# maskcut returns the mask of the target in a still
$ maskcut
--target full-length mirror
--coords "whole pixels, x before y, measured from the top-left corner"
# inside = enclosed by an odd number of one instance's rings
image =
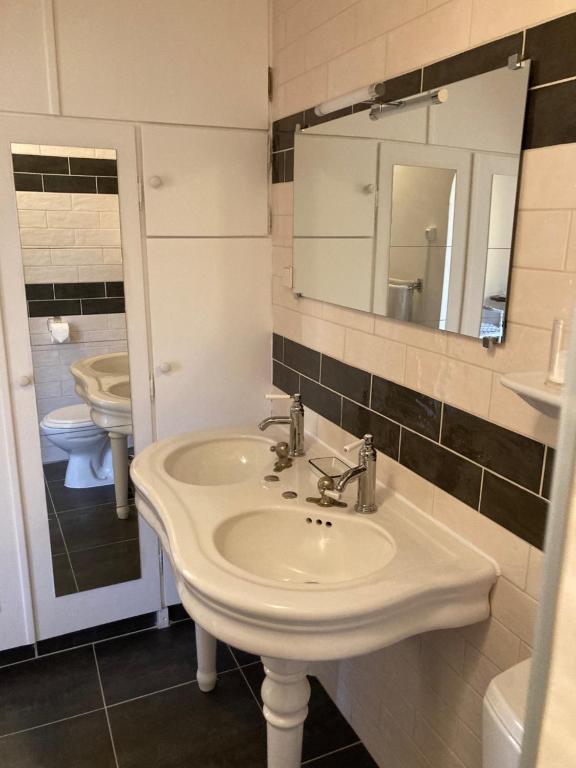
[[[452,84],[427,96],[366,109],[303,130],[295,135],[293,290],[300,295],[433,328],[501,342],[504,333],[521,145],[530,62],[518,67],[509,66]]]
[[[35,388],[55,592],[56,597],[141,578],[137,515],[132,505],[128,476],[132,426],[117,175],[116,150],[105,148],[12,144],[14,183],[18,213]]]

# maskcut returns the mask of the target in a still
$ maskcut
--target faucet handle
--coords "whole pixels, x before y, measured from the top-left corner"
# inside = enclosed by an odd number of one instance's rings
[[[367,446],[372,447],[373,437],[371,434],[365,434],[364,437],[351,443],[344,446],[343,450],[346,454],[362,446]]]
[[[291,398],[291,396],[287,394],[285,394],[269,393],[265,395],[265,399],[270,400],[286,400]]]
[[[323,495],[328,497],[336,501],[340,501],[342,497],[342,493],[332,489],[328,489],[324,490]]]

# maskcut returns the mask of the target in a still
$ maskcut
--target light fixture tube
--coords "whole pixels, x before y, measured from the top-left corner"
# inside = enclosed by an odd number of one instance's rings
[[[357,103],[373,100],[375,97],[383,95],[383,84],[379,83],[375,83],[365,87],[351,92],[327,101],[315,106],[314,111],[317,116],[324,116],[344,108],[349,107]]]
[[[376,104],[371,107],[369,115],[371,120],[377,120],[382,118],[391,113],[396,113],[403,112],[423,106],[431,106],[445,103],[448,99],[448,89],[444,88],[436,91],[418,95],[412,98],[381,104]]]

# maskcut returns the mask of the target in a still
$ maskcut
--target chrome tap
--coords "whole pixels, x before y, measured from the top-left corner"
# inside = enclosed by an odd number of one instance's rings
[[[304,445],[304,409],[301,400],[301,395],[297,393],[293,395],[289,415],[285,417],[281,416],[269,417],[259,423],[258,428],[262,431],[266,430],[269,426],[276,424],[290,424],[289,455],[291,457],[303,456],[305,454]],[[267,399],[290,399],[290,395],[266,395]]]
[[[326,490],[325,495],[339,501],[343,490],[352,482],[356,480],[358,484],[358,493],[355,511],[364,514],[373,513],[378,509],[375,502],[376,484],[376,468],[377,454],[374,448],[372,435],[366,434],[362,440],[351,444],[343,449],[347,452],[360,444],[359,459],[358,465],[351,468],[342,474],[336,482],[334,490]]]

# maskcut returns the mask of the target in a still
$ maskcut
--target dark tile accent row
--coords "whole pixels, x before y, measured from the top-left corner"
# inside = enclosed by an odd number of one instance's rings
[[[485,470],[484,475],[480,512],[534,546],[542,549],[543,547],[547,516],[547,501]]]
[[[439,445],[403,428],[400,443],[400,463],[448,493],[454,496],[464,503],[477,509],[479,504],[482,475],[482,468],[459,456],[446,450]]]
[[[37,651],[40,656],[112,638],[155,627],[157,622],[156,612],[152,612],[104,624],[43,640],[37,642]]]
[[[90,282],[75,283],[31,284],[26,284],[26,294],[29,317],[53,317],[59,315],[121,313],[125,312],[124,295],[124,285],[122,281],[96,283]]]
[[[37,191],[71,193],[118,194],[117,175],[117,160],[89,158],[73,158],[52,156],[12,154],[15,189],[19,191]]]
[[[527,149],[576,142],[576,79],[529,91],[523,141],[523,147]]]
[[[373,434],[377,449],[534,545],[542,548],[554,454],[554,450],[536,441],[506,429],[411,389],[355,368],[274,333],[273,344],[273,384],[288,394],[301,393],[305,405],[357,437],[367,433]]]
[[[31,644],[9,649],[0,652],[0,667],[6,666],[12,664],[34,658],[36,654],[34,644]]]
[[[508,56],[522,52],[523,33],[520,32],[480,46],[403,75],[384,81],[385,95],[377,101],[389,101],[407,97],[426,90],[478,75],[505,66]],[[525,58],[531,58],[531,86],[546,85],[558,80],[576,76],[576,12],[526,30]],[[529,92],[523,149],[576,142],[576,85],[565,83]],[[309,127],[369,108],[369,103],[363,102],[322,117],[317,116],[312,108],[280,119],[273,123],[272,138],[272,182],[277,183],[293,181],[293,163],[294,131],[297,125]]]
[[[444,405],[444,412],[440,442],[460,454],[536,493],[540,491],[540,484],[545,448],[541,443],[513,432],[449,405]]]
[[[509,56],[522,53],[523,34],[518,33],[480,46],[423,68],[423,90],[427,90],[482,74],[504,66]]]
[[[541,85],[570,77],[576,76],[576,13],[572,13],[526,30],[525,57],[532,59],[530,86]]]

